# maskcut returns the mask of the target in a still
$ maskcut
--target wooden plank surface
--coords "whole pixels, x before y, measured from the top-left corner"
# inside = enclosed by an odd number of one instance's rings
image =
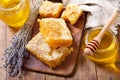
[[[6,78],[6,70],[3,66],[5,63],[3,59],[4,55],[3,53],[6,47],[6,32],[7,28],[6,24],[1,21],[0,22],[0,80],[5,80]]]
[[[33,72],[28,71],[24,71],[23,77],[21,79],[17,78],[12,78],[8,77],[8,74],[7,76],[7,80],[120,80],[120,76],[117,74],[112,73],[114,72],[110,72],[96,65],[92,62],[86,61],[82,55],[80,51],[80,55],[76,66],[77,66],[74,72],[74,75],[73,75],[69,77],[63,77],[52,75],[45,74]],[[0,23],[1,26],[2,24],[2,27],[0,27],[0,32],[2,33],[0,37],[1,37],[0,40],[2,40],[2,44],[0,46],[0,51],[3,51],[3,44],[5,47],[5,44],[9,45],[11,39],[14,35],[16,32],[17,31],[7,26],[3,23]],[[5,80],[5,76],[6,76],[5,74],[1,74],[1,71],[0,73],[2,77],[0,77],[0,80]],[[7,35],[8,36],[3,36],[3,33]],[[4,28],[4,29],[2,28],[3,26]],[[7,27],[7,31],[6,29]]]
[[[113,72],[103,69],[105,68],[100,67],[94,63],[88,60],[85,60],[81,53],[81,49],[79,53],[80,54],[79,57],[79,59],[78,59],[76,67],[73,75],[68,77],[64,77],[52,75],[40,73],[33,72],[24,70],[23,73],[23,74],[22,78],[18,79],[20,78],[12,78],[7,75],[9,74],[6,74],[6,69],[0,68],[0,80],[7,80],[5,79],[10,80],[120,80],[120,74],[117,74]],[[0,58],[2,54],[3,56],[3,52],[5,49],[9,44],[11,39],[14,35],[16,32],[16,30],[9,27],[7,25],[0,21]],[[118,38],[120,42],[120,26],[119,28],[118,26],[119,30],[118,29],[119,33]],[[0,61],[0,65],[1,67],[4,63],[1,59]],[[120,62],[119,58],[118,61],[119,62]],[[120,54],[120,49],[119,52]],[[118,63],[119,64],[120,66],[120,63]]]
[[[44,80],[57,80],[55,79],[64,80],[98,80],[96,79],[101,80],[120,80],[120,76],[117,74],[112,73],[114,72],[110,72],[105,70],[100,67],[97,66],[97,70],[96,69],[95,65],[96,66],[94,63],[87,63],[87,62],[82,56],[81,54],[79,57],[79,60],[78,60],[76,69],[74,73],[76,73],[73,76],[69,77],[62,77],[50,75],[48,75],[40,73],[31,72],[27,71],[27,73],[23,75],[22,79],[18,79],[18,80],[39,80],[39,79]],[[0,52],[2,53],[5,48],[6,48],[5,45],[8,44],[9,46],[10,40],[16,32],[17,31],[15,31],[11,28],[8,27],[2,23],[0,23],[0,42],[1,40],[0,45]],[[6,74],[2,74],[2,70],[0,73],[0,80],[5,80],[5,78]],[[9,78],[7,74],[7,76],[8,78],[6,79],[11,80],[17,80],[17,79],[18,78]],[[6,33],[6,28],[4,27],[7,27],[7,31]],[[4,35],[7,34],[7,37]],[[4,70],[3,71],[4,73]]]

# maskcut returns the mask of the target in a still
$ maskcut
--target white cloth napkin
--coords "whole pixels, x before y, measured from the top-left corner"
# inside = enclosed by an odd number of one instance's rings
[[[86,28],[90,27],[94,27],[104,25],[107,21],[114,10],[115,9],[120,7],[120,0],[62,0],[63,4],[66,6],[68,4],[75,4],[80,6],[84,11],[88,12],[86,25],[85,26]],[[120,25],[120,14],[119,16],[115,23],[110,27],[112,31],[116,34],[117,34],[117,29],[116,27],[119,23]]]

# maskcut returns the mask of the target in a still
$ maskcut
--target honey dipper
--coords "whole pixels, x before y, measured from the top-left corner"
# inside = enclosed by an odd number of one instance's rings
[[[118,11],[119,12],[116,8],[116,11],[115,9],[112,15],[111,15],[108,21],[104,26],[98,35],[94,38],[92,39],[94,40],[90,41],[91,42],[87,44],[85,49],[84,52],[84,53],[88,54],[93,55],[93,54],[98,48],[100,44],[102,38],[104,34],[112,24],[116,19],[118,15]]]

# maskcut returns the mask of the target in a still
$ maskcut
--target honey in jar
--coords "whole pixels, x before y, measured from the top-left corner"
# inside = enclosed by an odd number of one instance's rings
[[[10,26],[15,27],[20,27],[24,24],[27,19],[29,15],[30,8],[29,5],[29,1],[27,0],[1,0],[0,3],[0,19],[4,21],[4,22]]]
[[[95,51],[93,55],[87,55],[88,58],[95,62],[99,64],[103,64],[111,67],[115,69],[116,70],[117,70],[115,66],[115,63],[117,58],[119,45],[118,41],[116,37],[112,31],[110,30],[108,30],[104,35],[100,43],[100,44],[99,48]],[[102,28],[103,27],[96,27],[92,29],[86,33],[83,39],[82,46],[83,50],[84,50],[87,44],[95,37],[96,37]]]

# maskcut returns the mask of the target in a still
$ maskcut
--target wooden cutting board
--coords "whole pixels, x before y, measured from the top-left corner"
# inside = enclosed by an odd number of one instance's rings
[[[25,64],[24,65],[25,68],[29,70],[34,71],[53,74],[57,75],[66,76],[67,76],[71,75],[75,67],[77,61],[77,57],[82,53],[79,53],[79,48],[82,34],[83,28],[84,30],[85,18],[86,16],[84,12],[81,17],[79,19],[77,23],[73,26],[68,23],[67,22],[68,27],[70,30],[72,34],[73,38],[73,42],[72,47],[73,45],[74,51],[73,50],[72,54],[69,55],[60,65],[53,69],[50,68],[46,65],[40,61],[32,55],[30,54],[29,58]],[[40,32],[39,31],[39,26],[38,22],[36,22],[34,27],[33,30],[33,36],[37,34],[36,33]],[[39,16],[38,17],[39,19]]]

